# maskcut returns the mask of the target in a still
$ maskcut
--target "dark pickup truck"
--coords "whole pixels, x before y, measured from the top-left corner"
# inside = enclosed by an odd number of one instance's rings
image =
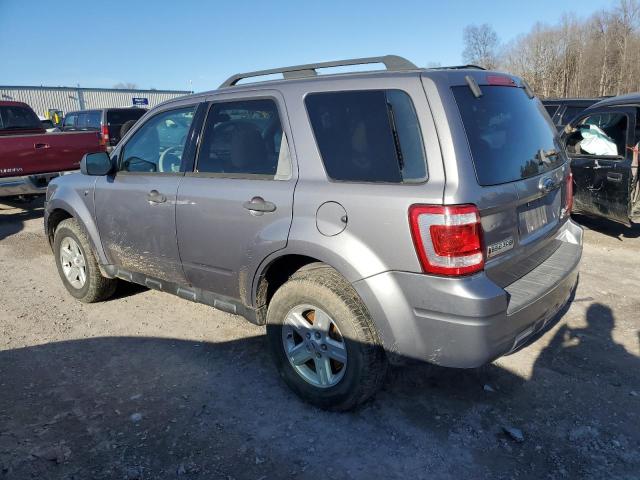
[[[105,151],[105,146],[98,132],[47,133],[37,116],[27,104],[20,102],[0,101],[0,197],[39,194],[44,194],[49,181],[63,173],[78,170],[80,161],[85,153]]]

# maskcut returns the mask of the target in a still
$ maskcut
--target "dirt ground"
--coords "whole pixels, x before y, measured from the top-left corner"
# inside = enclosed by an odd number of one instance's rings
[[[371,478],[622,479],[640,478],[640,302],[640,230],[578,218],[587,228],[580,282],[574,302],[558,325],[533,346],[478,370],[451,370],[420,365],[394,369],[377,397],[351,414],[325,413],[300,402],[279,379],[266,349],[264,328],[251,325],[240,318],[142,287],[121,285],[115,300],[88,306],[73,300],[63,287],[42,230],[42,202],[25,205],[0,205],[0,479],[150,479],[193,478],[262,480],[288,478],[367,479]]]

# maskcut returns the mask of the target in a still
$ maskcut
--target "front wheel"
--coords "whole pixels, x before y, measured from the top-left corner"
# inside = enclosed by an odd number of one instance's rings
[[[116,288],[117,280],[103,277],[100,271],[86,234],[75,219],[66,219],[57,226],[54,236],[54,252],[58,271],[64,285],[70,294],[81,301],[88,303],[104,300],[112,296]]]
[[[292,390],[305,400],[323,409],[342,411],[351,409],[371,397],[380,387],[384,379],[387,363],[376,329],[364,305],[353,288],[340,274],[330,267],[322,265],[305,268],[299,271],[275,293],[269,305],[267,316],[267,333],[269,345],[280,375]]]

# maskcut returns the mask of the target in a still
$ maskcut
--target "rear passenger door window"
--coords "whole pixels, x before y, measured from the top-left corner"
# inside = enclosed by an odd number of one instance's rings
[[[332,180],[358,182],[416,183],[425,181],[427,177],[425,151],[417,116],[411,99],[405,92],[398,90],[356,91],[312,93],[306,96],[305,103],[316,140],[327,174]]]
[[[184,108],[162,112],[147,120],[133,135],[124,147],[121,155],[120,166],[120,171],[135,172],[170,173],[179,173],[184,149],[196,106],[190,106]]]
[[[232,101],[212,104],[206,119],[205,128],[196,166],[196,172],[232,177],[254,177],[278,179],[289,179],[291,171],[287,139],[283,132],[276,102],[270,98]]]

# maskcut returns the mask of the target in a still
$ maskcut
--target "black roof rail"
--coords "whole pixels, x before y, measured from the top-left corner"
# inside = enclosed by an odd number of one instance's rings
[[[437,67],[427,68],[430,70],[439,70],[458,69],[469,69],[486,70],[486,68],[477,65],[471,64],[467,64],[467,65],[445,66],[441,67]]]
[[[323,68],[357,65],[380,63],[384,64],[388,71],[414,70],[418,68],[415,64],[402,57],[394,55],[385,55],[387,56],[359,58],[292,66],[236,74],[235,74],[222,83],[219,88],[234,86],[242,79],[281,73],[285,79],[312,77],[317,75],[316,69]]]

